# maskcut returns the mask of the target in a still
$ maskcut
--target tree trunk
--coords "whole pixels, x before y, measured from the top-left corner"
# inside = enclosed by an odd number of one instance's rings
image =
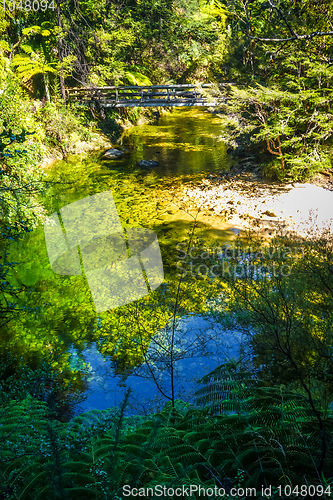
[[[49,76],[47,72],[43,74],[45,90],[45,95],[48,102],[52,101],[51,100],[50,98],[49,87]]]
[[[65,104],[66,101],[65,84],[63,74],[63,68],[61,64],[60,73],[60,86],[62,99]],[[62,63],[63,57],[63,50],[61,34],[60,32],[58,35],[58,47],[59,61]],[[62,28],[61,19],[60,0],[57,0],[57,25],[60,29]]]

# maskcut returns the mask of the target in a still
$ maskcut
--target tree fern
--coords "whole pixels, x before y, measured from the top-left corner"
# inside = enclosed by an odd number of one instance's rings
[[[57,72],[53,63],[48,62],[42,50],[34,51],[32,46],[28,44],[21,44],[21,49],[26,53],[22,54],[16,54],[12,60],[12,65],[16,70],[17,73],[25,84],[34,76],[39,74],[43,75],[46,96],[48,100],[50,100],[49,91],[49,74],[56,74]]]
[[[168,403],[161,412],[146,418],[128,419],[124,415],[126,400],[120,409],[113,408],[102,412],[94,411],[75,417],[70,423],[49,422],[46,406],[30,398],[20,403],[14,402],[2,411],[0,418],[0,435],[4,444],[0,469],[4,491],[12,492],[6,497],[22,500],[37,499],[42,500],[91,498],[101,500],[122,498],[124,485],[136,488],[154,488],[158,485],[174,488],[191,485],[224,488],[226,495],[237,484],[243,487],[255,487],[260,498],[261,485],[300,484],[319,484],[317,466],[321,441],[316,419],[306,398],[283,387],[268,387],[250,372],[241,371],[237,365],[231,363],[220,367],[202,379],[202,385],[197,394],[197,405],[177,408]],[[328,478],[333,467],[333,420],[330,416],[324,421],[327,438],[327,451],[323,474]],[[197,492],[193,492],[192,498],[200,498]],[[5,417],[10,414],[10,421]]]
[[[235,371],[235,367],[227,365],[216,370],[202,380],[207,384],[198,391],[198,404],[205,404],[210,411],[215,414],[219,411],[214,424],[218,437],[213,444],[212,460],[217,463],[219,459],[232,476],[241,468],[247,472],[246,484],[256,486],[265,480],[271,485],[288,470],[288,475],[295,483],[305,477],[316,477],[318,458],[321,442],[316,418],[308,401],[304,396],[281,387],[265,387],[262,382],[249,374],[245,375]],[[332,454],[327,457],[326,470],[329,471],[332,466]],[[301,460],[294,460],[297,454]],[[232,405],[227,405],[228,401],[232,401]],[[234,409],[234,413],[230,414],[230,409]],[[249,381],[245,386],[244,380]]]

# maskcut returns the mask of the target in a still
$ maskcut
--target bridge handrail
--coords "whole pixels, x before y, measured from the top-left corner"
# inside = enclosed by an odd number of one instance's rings
[[[82,87],[67,88],[66,93],[68,101],[77,101],[86,106],[103,108],[104,107],[162,106],[211,106],[215,106],[224,101],[226,97],[222,97],[223,92],[217,96],[210,95],[206,95],[204,89],[226,88],[235,84],[226,82],[217,84],[210,83],[200,84],[147,85],[126,86]]]
[[[66,88],[67,93],[76,92],[82,92],[110,90],[124,90],[153,89],[176,89],[180,88],[183,89],[187,88],[189,89],[194,88],[192,89],[208,88],[216,86],[220,87],[224,87],[233,84],[231,83],[221,83],[217,84],[182,84],[162,85],[140,86],[141,85],[133,86],[114,86],[92,87],[82,87]]]

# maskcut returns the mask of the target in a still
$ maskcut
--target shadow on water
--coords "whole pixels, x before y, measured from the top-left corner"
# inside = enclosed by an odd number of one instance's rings
[[[176,109],[170,114],[162,115],[155,124],[144,125],[126,130],[119,140],[118,144],[129,150],[125,158],[117,160],[113,163],[119,162],[119,167],[133,168],[139,160],[151,160],[159,161],[159,166],[154,168],[154,172],[159,178],[184,176],[192,179],[197,175],[202,177],[205,173],[224,170],[229,168],[231,163],[226,152],[228,147],[221,139],[221,119],[215,115],[200,109]]]

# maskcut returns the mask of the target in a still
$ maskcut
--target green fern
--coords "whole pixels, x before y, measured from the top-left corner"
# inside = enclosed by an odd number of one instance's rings
[[[256,487],[259,491],[262,484],[280,485],[287,484],[320,483],[317,473],[317,465],[320,458],[321,440],[317,420],[306,398],[283,387],[266,387],[253,373],[242,371],[236,364],[230,363],[218,368],[202,379],[202,385],[197,394],[197,405],[186,407],[179,403],[175,409],[169,402],[161,412],[146,419],[124,417],[127,399],[119,410],[114,408],[101,412],[95,411],[80,415],[68,423],[49,422],[46,405],[29,398],[23,402],[15,402],[0,411],[0,437],[4,446],[0,468],[3,488],[13,492],[12,499],[27,500],[31,498],[40,500],[92,498],[98,500],[122,498],[122,487],[127,484],[137,488],[153,488],[158,485],[175,488],[192,484],[206,488],[216,486],[225,488],[226,493],[239,482],[242,487]],[[324,420],[327,448],[323,474],[328,478],[333,467],[333,419],[329,416]],[[194,492],[192,498],[200,498]]]

